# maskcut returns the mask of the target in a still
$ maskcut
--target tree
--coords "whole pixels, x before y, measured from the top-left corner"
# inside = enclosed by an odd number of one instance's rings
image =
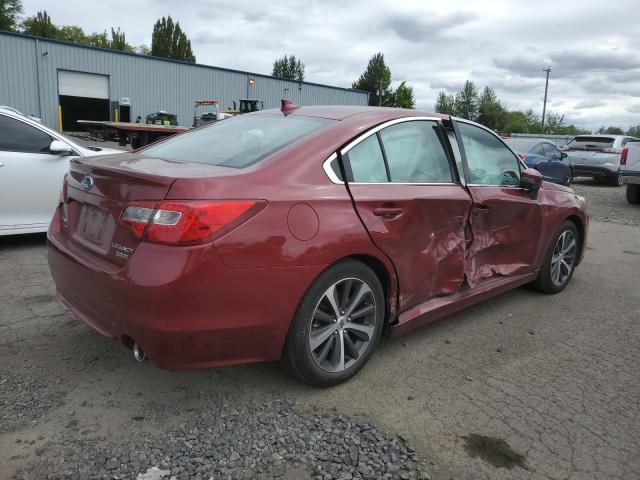
[[[477,119],[478,122],[495,131],[498,131],[502,130],[507,120],[507,113],[498,100],[495,92],[491,87],[486,86],[479,98],[478,116]]]
[[[16,31],[17,29],[19,16],[23,11],[21,0],[0,0],[0,30],[11,31]]]
[[[456,115],[465,119],[474,120],[477,118],[479,107],[479,99],[477,90],[473,82],[467,80],[462,89],[456,94],[455,101],[455,107]]]
[[[119,26],[116,31],[111,27],[111,33],[110,48],[114,50],[124,51],[131,52],[133,51],[133,47],[127,44],[124,31],[122,33]]]
[[[455,100],[453,95],[448,95],[441,91],[438,95],[434,108],[437,113],[449,115],[455,115]]]
[[[529,126],[526,114],[520,111],[512,111],[507,113],[507,119],[503,130],[508,133],[529,133]]]
[[[357,81],[352,84],[352,88],[370,92],[369,101],[369,105],[375,106],[380,105],[386,105],[393,100],[391,97],[392,92],[390,88],[391,80],[391,74],[390,70],[385,63],[383,53],[376,53],[369,61],[367,66],[364,72]],[[382,86],[382,103],[380,100],[380,90]]]
[[[610,126],[605,128],[603,125],[598,131],[597,133],[601,134],[616,135],[623,135],[624,133],[623,129],[619,127]]]
[[[55,38],[58,30],[51,20],[51,19],[46,11],[39,11],[36,15],[25,19],[22,25],[23,29],[23,33],[31,35],[49,38]]]
[[[140,44],[139,46],[133,48],[133,51],[138,54],[143,55],[151,55],[151,50],[149,46],[144,44]]]
[[[305,65],[300,59],[295,57],[295,55],[288,56],[285,54],[282,58],[276,59],[273,64],[272,75],[276,77],[300,81],[304,81]]]
[[[95,32],[88,36],[86,43],[89,45],[100,48],[110,48],[110,42],[106,30],[101,33]]]
[[[88,43],[88,38],[85,34],[82,28],[78,26],[63,26],[59,27],[56,27],[56,34],[55,38],[60,40],[79,43],[86,44]]]
[[[640,124],[634,126],[632,126],[626,131],[626,135],[634,136],[635,137],[640,138]]]
[[[394,107],[411,109],[415,108],[415,98],[412,87],[406,85],[404,80],[393,93],[392,91],[390,99],[389,105]]]
[[[191,44],[186,35],[182,30],[178,22],[174,23],[169,15],[167,18],[163,17],[156,22],[153,29],[152,38],[151,55],[166,58],[191,62],[195,62],[196,60],[191,48]]]

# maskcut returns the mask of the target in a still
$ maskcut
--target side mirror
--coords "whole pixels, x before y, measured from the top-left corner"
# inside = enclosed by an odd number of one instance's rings
[[[56,155],[69,155],[73,153],[72,149],[69,145],[62,141],[58,140],[53,140],[50,145],[49,149],[49,153]]]
[[[532,168],[528,168],[521,172],[520,187],[531,192],[533,194],[537,193],[537,191],[541,188],[542,184],[543,178],[542,174],[538,171]]]
[[[565,152],[560,152],[560,159],[564,159],[568,157],[568,154]]]

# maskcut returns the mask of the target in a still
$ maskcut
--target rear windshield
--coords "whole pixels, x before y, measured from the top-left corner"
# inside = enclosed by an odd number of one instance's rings
[[[571,148],[592,149],[603,149],[612,147],[615,140],[616,139],[609,137],[580,136],[576,137],[567,144],[567,147]]]
[[[217,122],[209,126],[176,136],[156,145],[142,150],[139,154],[146,157],[156,157],[164,159],[208,164],[236,168],[242,168],[256,163],[297,140],[335,121],[321,118],[295,116],[263,115],[242,115]]]

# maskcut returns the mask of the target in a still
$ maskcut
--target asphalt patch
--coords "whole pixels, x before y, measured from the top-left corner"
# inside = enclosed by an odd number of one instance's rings
[[[470,456],[474,458],[481,458],[495,467],[503,467],[509,469],[516,467],[527,469],[524,456],[514,451],[503,439],[476,434],[471,434],[462,438],[465,440],[465,449]]]

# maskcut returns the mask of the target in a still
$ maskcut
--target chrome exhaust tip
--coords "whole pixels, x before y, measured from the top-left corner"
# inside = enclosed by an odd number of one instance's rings
[[[141,362],[142,362],[146,359],[146,355],[140,346],[136,343],[134,343],[132,348],[134,357],[136,361]]]

